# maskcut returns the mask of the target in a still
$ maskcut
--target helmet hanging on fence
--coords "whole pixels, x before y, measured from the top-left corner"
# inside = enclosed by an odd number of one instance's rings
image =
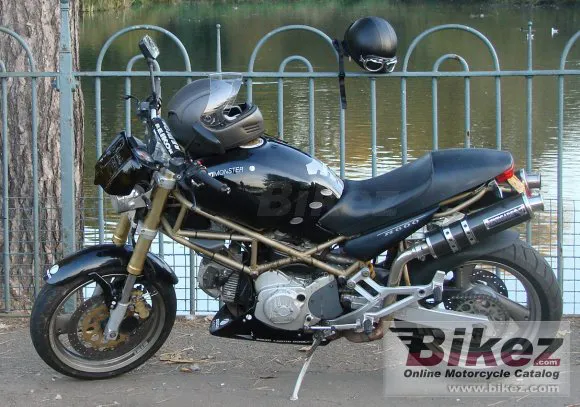
[[[347,54],[360,66],[367,71],[377,73],[389,73],[393,71],[397,61],[396,55],[397,43],[397,36],[393,27],[385,19],[375,16],[360,18],[352,23],[345,32],[343,46]]]

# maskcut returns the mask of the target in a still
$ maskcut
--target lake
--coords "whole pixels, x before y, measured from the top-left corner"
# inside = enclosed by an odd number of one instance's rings
[[[562,9],[548,8],[529,9],[479,5],[465,6],[435,2],[412,4],[373,1],[349,2],[330,1],[320,5],[315,2],[283,4],[210,5],[181,4],[84,15],[81,27],[81,64],[83,70],[94,70],[98,53],[107,38],[121,28],[134,24],[155,24],[170,30],[181,39],[189,53],[193,71],[211,71],[216,69],[216,24],[221,24],[223,71],[246,71],[252,50],[261,37],[274,28],[290,24],[306,24],[320,29],[333,38],[341,38],[346,27],[358,17],[375,14],[389,20],[397,31],[399,39],[399,71],[409,43],[424,30],[439,24],[455,23],[468,25],[480,31],[489,38],[496,48],[502,69],[526,69],[526,34],[520,30],[532,19],[536,31],[533,40],[534,69],[557,68],[565,43],[580,27],[580,7]],[[557,107],[556,77],[534,78],[533,89],[533,168],[542,170],[546,195],[555,196],[555,175]],[[346,114],[346,175],[357,179],[371,175],[369,80],[349,78],[347,82],[348,107]],[[382,79],[377,81],[378,174],[400,165],[400,78]],[[267,42],[258,57],[255,70],[260,71],[275,71],[286,56],[297,54],[309,58],[316,71],[337,70],[329,45],[311,33],[293,32],[280,35]],[[464,56],[472,70],[492,70],[492,60],[483,43],[466,33],[452,32],[434,34],[417,48],[411,60],[410,70],[431,70],[437,57],[452,52]],[[338,167],[338,92],[336,79],[316,80],[315,90],[316,134],[316,155],[333,167]],[[525,165],[526,110],[524,78],[503,78],[502,83],[502,107],[503,147],[513,153],[519,166]],[[408,80],[408,121],[409,159],[419,156],[432,147],[431,78]],[[463,78],[447,78],[439,81],[439,122],[440,148],[461,146],[464,139]],[[493,78],[473,78],[471,82],[471,137],[473,147],[495,147],[495,94]],[[308,80],[285,80],[285,140],[301,148],[308,149]],[[580,107],[580,89],[576,77],[566,80],[566,179],[572,181],[580,174],[580,164],[576,157],[580,149],[580,131],[577,112]],[[103,139],[108,140],[125,126],[122,105],[123,79],[105,79],[103,83]],[[267,133],[277,135],[277,83],[272,81],[255,81],[254,99],[264,115]],[[129,59],[138,53],[137,43],[143,32],[133,32],[118,39],[107,53],[104,70],[124,70]],[[91,184],[94,162],[94,86],[91,80],[83,79],[87,118],[86,178]],[[185,67],[176,46],[166,37],[154,35],[161,49],[160,65],[163,70],[181,70]],[[176,79],[163,79],[165,101],[185,82]],[[134,80],[133,94],[145,97],[148,89],[146,80]],[[572,51],[567,66],[572,68],[580,66],[579,54]],[[566,185],[566,196],[573,199],[577,184],[574,180]],[[441,70],[459,70],[457,64],[448,61]],[[346,62],[346,70],[359,71],[354,62]],[[303,70],[303,66],[291,64],[286,70]],[[560,30],[556,36],[551,35],[552,26]]]

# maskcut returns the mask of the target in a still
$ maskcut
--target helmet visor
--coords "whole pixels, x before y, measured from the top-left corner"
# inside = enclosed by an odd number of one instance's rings
[[[210,90],[207,105],[201,117],[202,123],[206,126],[215,128],[222,127],[232,120],[230,113],[230,109],[235,105],[236,99],[243,81],[242,75],[238,73],[217,73],[209,75],[210,83]]]

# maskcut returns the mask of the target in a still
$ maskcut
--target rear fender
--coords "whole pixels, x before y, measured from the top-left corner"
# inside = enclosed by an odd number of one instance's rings
[[[118,267],[126,269],[134,249],[128,245],[121,247],[111,244],[104,244],[89,247],[59,261],[48,270],[44,278],[47,284],[56,285],[64,284],[82,275],[87,275],[105,267]],[[178,282],[178,278],[169,266],[163,260],[151,253],[148,253],[144,273],[148,280],[159,280],[174,285]]]
[[[435,259],[432,259],[429,255],[429,261],[414,260],[408,263],[409,274],[412,285],[428,284],[433,279],[435,272],[439,270],[446,271],[451,270],[468,261],[480,258],[487,254],[495,252],[504,248],[510,245],[515,241],[519,239],[519,234],[512,230],[506,230],[496,234],[485,240],[460,252]]]

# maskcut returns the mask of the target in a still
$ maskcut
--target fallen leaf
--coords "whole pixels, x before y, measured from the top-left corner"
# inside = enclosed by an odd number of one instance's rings
[[[177,353],[167,353],[169,354],[164,354],[160,355],[159,360],[164,362],[173,363],[184,363],[191,364],[195,362],[195,360],[190,358],[184,358],[181,354]]]

